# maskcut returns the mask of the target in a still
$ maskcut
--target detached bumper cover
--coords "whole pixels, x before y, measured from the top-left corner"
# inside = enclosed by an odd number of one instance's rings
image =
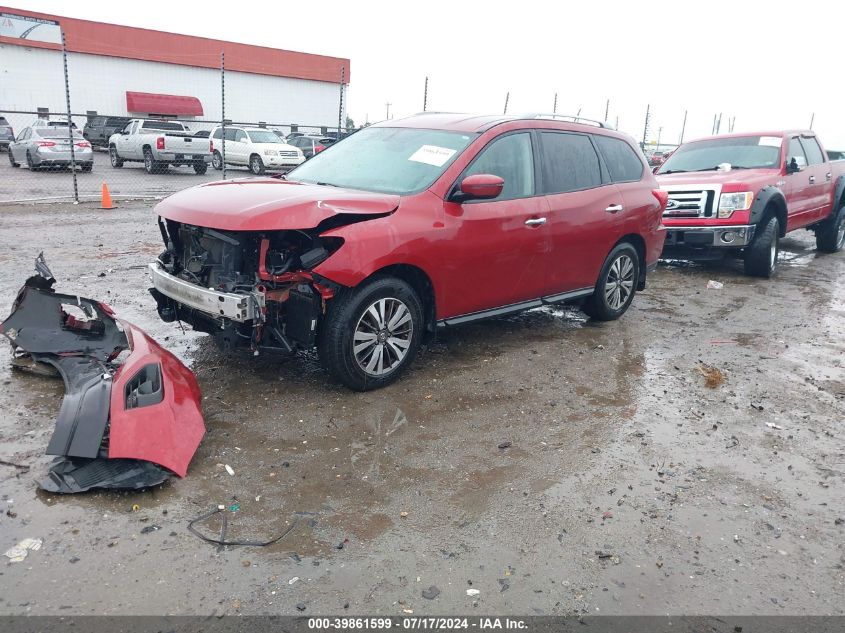
[[[0,326],[0,330],[12,343],[18,368],[45,363],[55,368],[65,381],[66,392],[46,454],[60,456],[41,488],[55,492],[78,492],[92,488],[142,488],[160,483],[174,474],[183,477],[205,431],[200,405],[201,395],[195,376],[178,359],[134,325],[116,318],[109,306],[90,299],[56,293],[50,288],[55,281],[42,273],[28,280],[17,296],[12,313]],[[128,349],[128,354],[118,359]]]

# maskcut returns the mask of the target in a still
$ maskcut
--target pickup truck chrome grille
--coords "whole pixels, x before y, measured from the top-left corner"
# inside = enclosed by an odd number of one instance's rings
[[[683,186],[662,186],[668,192],[669,198],[663,217],[668,218],[705,218],[714,217],[716,201],[720,191],[719,187]]]

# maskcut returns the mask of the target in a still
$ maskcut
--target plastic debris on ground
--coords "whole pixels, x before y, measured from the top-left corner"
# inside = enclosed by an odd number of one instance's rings
[[[43,540],[39,538],[28,538],[21,541],[15,546],[6,551],[4,554],[12,562],[22,562],[27,556],[30,551],[36,551],[40,549],[43,543]]]

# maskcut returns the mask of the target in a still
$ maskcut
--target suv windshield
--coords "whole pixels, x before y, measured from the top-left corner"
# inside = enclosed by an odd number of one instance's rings
[[[680,146],[660,168],[657,174],[714,170],[721,163],[728,163],[735,168],[778,168],[780,164],[780,154],[782,138],[778,136],[761,136],[730,137],[690,142]]]
[[[475,138],[474,134],[425,129],[373,127],[363,130],[327,148],[288,174],[287,179],[310,183],[317,183],[385,193],[406,194],[419,191],[431,185],[467,146]]]
[[[272,143],[276,144],[280,143],[279,137],[273,132],[269,130],[248,130],[247,133],[252,143]]]

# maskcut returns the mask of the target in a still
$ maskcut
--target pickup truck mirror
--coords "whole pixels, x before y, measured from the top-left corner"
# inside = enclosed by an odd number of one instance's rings
[[[801,168],[800,167],[795,157],[792,157],[786,164],[786,174],[790,174],[799,172]]]

